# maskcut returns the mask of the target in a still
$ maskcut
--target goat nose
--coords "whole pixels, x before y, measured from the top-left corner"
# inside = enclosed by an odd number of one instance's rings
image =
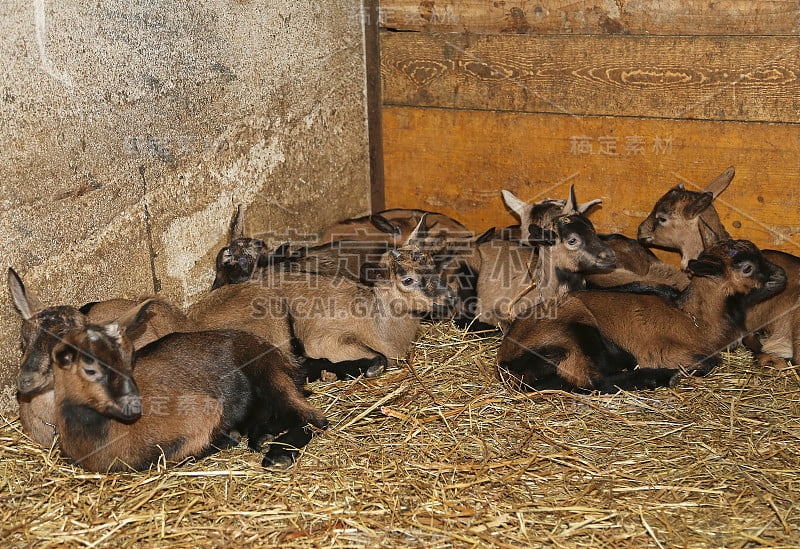
[[[34,384],[34,377],[31,375],[20,374],[18,382],[19,388],[22,390],[28,390],[32,388]]]
[[[125,417],[132,418],[140,417],[142,413],[142,401],[137,391],[137,394],[126,395],[120,398],[117,403]]]
[[[138,387],[132,378],[126,376],[123,381],[122,390],[124,396],[129,397],[139,397]]]

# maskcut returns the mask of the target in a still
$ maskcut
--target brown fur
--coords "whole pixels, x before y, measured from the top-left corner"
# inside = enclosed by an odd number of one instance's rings
[[[309,273],[277,275],[262,284],[253,282],[221,288],[209,294],[189,310],[189,316],[205,328],[246,329],[263,337],[286,353],[293,353],[292,336],[299,340],[306,356],[313,358],[324,358],[333,362],[348,361],[374,357],[399,358],[406,354],[416,334],[421,318],[414,312],[425,312],[446,301],[430,299],[418,292],[410,295],[402,288],[396,262],[384,259],[390,270],[388,279],[367,287],[352,280]],[[405,266],[406,273],[414,273],[413,267]],[[389,308],[393,305],[401,308],[392,313]],[[444,288],[441,295],[449,295]]]
[[[443,214],[413,209],[390,209],[368,216],[343,221],[332,226],[325,230],[320,237],[320,243],[332,242],[340,240],[371,241],[375,240],[388,242],[398,245],[406,241],[423,216],[426,216],[430,238],[446,240],[451,239],[464,239],[473,237],[471,232],[459,222]]]
[[[100,323],[112,321],[138,302],[125,299],[114,299],[85,306],[89,313],[85,317],[78,309],[68,306],[46,306],[31,292],[25,288],[20,278],[13,270],[9,270],[8,277],[9,288],[22,318],[23,357],[18,382],[18,398],[20,419],[25,433],[34,441],[46,447],[52,446],[56,434],[52,367],[50,353],[61,337],[69,330],[82,326],[87,322]],[[158,298],[148,307],[146,320],[133,329],[129,335],[136,350],[169,333],[180,331],[190,331],[194,326],[178,308]]]
[[[728,232],[721,222],[712,201],[728,186],[734,175],[733,167],[726,170],[706,187],[702,192],[689,191],[680,186],[673,188],[658,200],[652,211],[639,227],[639,239],[647,244],[676,249],[681,253],[683,266],[709,246],[721,240],[729,238]],[[764,256],[770,261],[780,266],[786,271],[788,278],[785,289],[770,299],[756,305],[749,311],[746,319],[745,344],[756,353],[757,360],[764,366],[779,367],[784,364],[784,358],[800,363],[800,261],[798,257],[775,250],[763,250]]]
[[[688,284],[688,277],[676,268],[664,263],[635,240],[616,234],[607,235],[601,234],[600,239],[613,250],[616,257],[616,266],[603,272],[586,273],[586,281],[594,286],[608,287],[637,282],[648,284],[664,284],[679,289],[685,288]],[[558,205],[564,205],[566,201],[549,199],[535,203],[527,203],[521,200],[508,191],[503,191],[503,196],[507,205],[520,219],[520,235],[523,243],[531,239],[530,226],[545,226],[558,210]],[[601,200],[594,200],[581,204],[575,204],[575,210],[579,213],[584,214],[595,205],[600,204]],[[571,188],[571,197],[575,193]]]
[[[386,359],[402,357],[406,354],[416,334],[422,313],[450,304],[452,293],[439,276],[431,258],[410,242],[406,246],[384,253],[380,265],[368,265],[369,283],[365,285],[350,279],[306,273],[278,273],[261,281],[220,288],[209,294],[189,310],[189,317],[208,329],[231,328],[247,330],[259,335],[286,353],[301,353],[312,359],[326,359],[334,363],[350,361],[373,360],[385,367]]]
[[[590,221],[579,211],[589,206],[577,204],[572,188],[569,199],[565,201],[549,200],[532,205],[526,205],[524,214],[528,229],[524,238],[537,241],[538,246],[532,248],[510,240],[495,240],[478,245],[479,259],[475,317],[480,322],[506,328],[511,320],[523,311],[539,303],[553,304],[568,291],[584,288],[583,273],[613,268],[615,260],[614,252],[598,238]]]
[[[298,447],[311,438],[302,431],[306,422],[323,428],[328,424],[322,414],[306,402],[296,379],[296,368],[267,343],[248,333],[231,331],[174,333],[147,346],[134,358],[132,345],[125,335],[125,328],[139,321],[136,316],[145,303],[118,321],[107,325],[87,325],[69,332],[53,351],[55,399],[62,451],[85,469],[100,472],[147,468],[164,457],[169,462],[177,462],[189,457],[201,457],[235,441],[231,432],[246,433],[254,450],[266,439],[280,434],[265,456],[265,465],[288,465],[296,451],[284,449],[279,443],[286,442]]]
[[[590,273],[586,275],[586,280],[589,285],[604,288],[634,283],[653,285],[663,284],[679,290],[686,288],[689,283],[689,277],[682,271],[668,264],[661,261],[652,253],[635,240],[619,235],[600,235],[600,237],[614,252],[617,262],[617,268],[606,272]]]
[[[786,275],[780,267],[768,262],[757,248],[747,241],[726,241],[716,245],[688,266],[695,273],[687,289],[671,298],[655,290],[653,294],[604,291],[573,292],[559,307],[557,315],[544,318],[535,309],[513,323],[498,352],[497,364],[501,375],[526,388],[557,388],[611,391],[618,387],[625,389],[650,388],[671,383],[678,370],[706,373],[716,362],[715,355],[736,340],[743,323],[746,309],[754,302],[780,291],[785,283]],[[631,370],[638,363],[640,370]]]
[[[317,246],[304,248],[293,253],[291,258],[281,265],[281,269],[296,272],[306,272],[335,277],[345,277],[355,280],[359,280],[363,263],[379,262],[384,253],[394,246],[388,242],[343,240]]]

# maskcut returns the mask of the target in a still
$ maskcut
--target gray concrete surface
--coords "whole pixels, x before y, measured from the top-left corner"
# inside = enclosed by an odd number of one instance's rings
[[[248,204],[247,221],[250,233],[274,233],[275,244],[288,229],[310,234],[339,219],[368,212],[369,196],[362,32],[357,1],[294,2],[289,0],[211,0],[184,2],[161,0],[116,0],[93,2],[74,0],[7,0],[0,5],[0,209],[0,253],[3,270],[12,265],[47,304],[77,304],[114,297],[136,297],[157,291],[183,305],[193,302],[211,285],[215,253],[224,243],[235,203]],[[19,319],[5,288],[0,301],[0,411],[14,411],[14,386],[19,360]]]

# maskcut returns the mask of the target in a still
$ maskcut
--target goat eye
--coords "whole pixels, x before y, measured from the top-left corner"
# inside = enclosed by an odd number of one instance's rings
[[[415,280],[413,277],[407,277],[403,279],[402,279],[401,283],[405,286],[410,286],[414,284]]]
[[[96,370],[92,368],[87,367],[83,368],[83,370],[86,375],[90,377],[94,377],[98,374],[97,370]]]
[[[746,275],[747,275],[751,274],[753,270],[753,266],[750,263],[743,265],[742,269],[742,273]]]
[[[574,238],[570,238],[567,242],[568,245],[572,246],[576,246],[580,244],[580,239],[576,237],[572,237]]]
[[[667,222],[667,218],[663,216],[658,216],[656,219],[658,223],[663,224],[664,224]]]

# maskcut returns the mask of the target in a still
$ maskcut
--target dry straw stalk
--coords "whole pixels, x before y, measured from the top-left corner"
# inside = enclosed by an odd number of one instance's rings
[[[105,475],[88,473],[65,462],[56,450],[39,448],[28,441],[15,418],[6,418],[0,427],[0,547],[99,546],[172,547],[232,545],[270,547],[593,547],[614,549],[652,547],[800,547],[800,375],[791,364],[780,370],[760,370],[745,352],[726,355],[725,364],[706,379],[684,379],[677,388],[599,397],[550,392],[526,395],[507,391],[494,377],[492,365],[498,338],[465,334],[444,323],[425,324],[410,361],[376,379],[313,384],[314,400],[331,418],[331,429],[313,440],[292,470],[261,470],[258,456],[240,447],[197,462],[139,473]]]

